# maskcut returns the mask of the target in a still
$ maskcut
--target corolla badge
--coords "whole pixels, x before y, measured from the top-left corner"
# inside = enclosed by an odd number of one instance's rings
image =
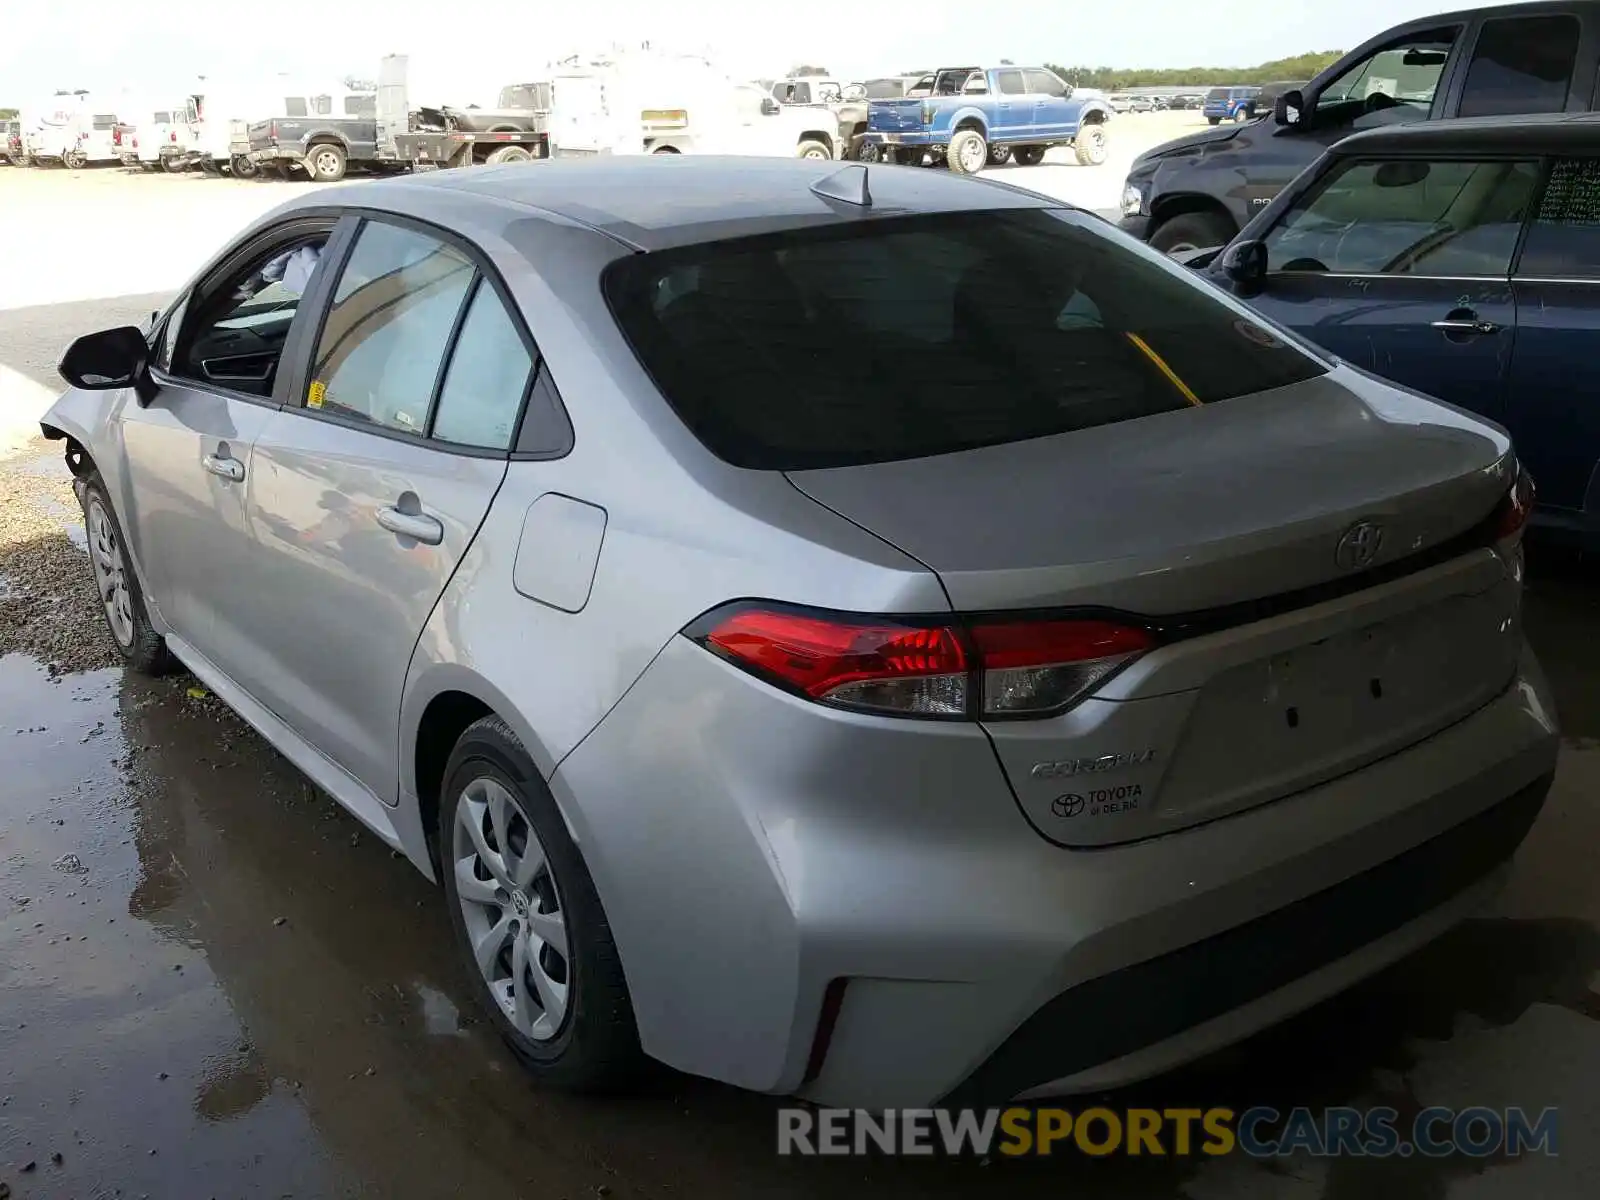
[[[1336,563],[1342,570],[1351,571],[1369,567],[1378,555],[1384,535],[1383,527],[1375,522],[1363,519],[1345,531],[1338,541],[1335,552]]]

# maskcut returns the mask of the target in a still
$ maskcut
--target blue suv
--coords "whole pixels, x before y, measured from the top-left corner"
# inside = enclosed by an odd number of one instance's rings
[[[1246,121],[1255,115],[1260,88],[1255,86],[1216,87],[1207,93],[1202,108],[1203,114],[1211,125],[1216,125],[1225,120],[1240,122]]]
[[[1356,366],[1489,418],[1506,427],[1537,488],[1536,524],[1590,549],[1600,548],[1600,186],[1600,115],[1553,114],[1419,122],[1360,133],[1336,144],[1296,179],[1223,249],[1194,255],[1188,262],[1273,320]]]

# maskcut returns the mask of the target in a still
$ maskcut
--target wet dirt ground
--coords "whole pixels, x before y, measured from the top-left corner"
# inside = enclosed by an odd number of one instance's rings
[[[1190,1069],[1108,1098],[1113,1106],[1359,1105],[1560,1108],[1560,1157],[1313,1161],[1083,1159],[994,1163],[779,1159],[774,1152],[777,1101],[666,1073],[636,1098],[600,1101],[547,1094],[531,1086],[470,1006],[437,893],[186,676],[151,682],[97,664],[93,621],[62,642],[13,641],[0,661],[0,1200],[106,1197],[652,1197],[1184,1197],[1188,1200],[1476,1200],[1600,1195],[1600,787],[1600,567],[1536,549],[1528,600],[1530,635],[1553,680],[1566,735],[1555,789],[1493,908],[1349,993]],[[59,565],[30,579],[25,616],[81,625],[94,610],[50,595],[71,584],[73,514],[59,487],[56,460],[32,446],[0,468],[0,555],[16,577],[47,541]],[[117,301],[0,312],[0,361],[42,384],[64,333],[148,311],[144,295]]]

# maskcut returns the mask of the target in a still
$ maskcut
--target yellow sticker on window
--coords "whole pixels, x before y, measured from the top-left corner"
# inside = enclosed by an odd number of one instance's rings
[[[309,387],[306,403],[308,408],[320,409],[324,404],[326,393],[326,384],[319,380],[313,380]]]

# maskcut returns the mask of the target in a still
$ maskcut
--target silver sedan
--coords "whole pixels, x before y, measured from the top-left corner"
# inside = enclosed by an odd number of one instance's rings
[[[1018,189],[901,167],[659,157],[443,172],[306,195],[274,211],[221,251],[150,325],[84,336],[62,360],[70,389],[44,421],[75,474],[110,632],[134,669],[188,668],[318,784],[441,886],[473,985],[504,1039],[538,1076],[573,1087],[617,1087],[651,1060],[755,1090],[868,1106],[1038,1095],[1104,1086],[1159,1072],[1304,1007],[1425,942],[1488,895],[1542,805],[1557,755],[1552,702],[1521,635],[1521,537],[1531,493],[1503,431],[1329,359],[1097,219]]]

